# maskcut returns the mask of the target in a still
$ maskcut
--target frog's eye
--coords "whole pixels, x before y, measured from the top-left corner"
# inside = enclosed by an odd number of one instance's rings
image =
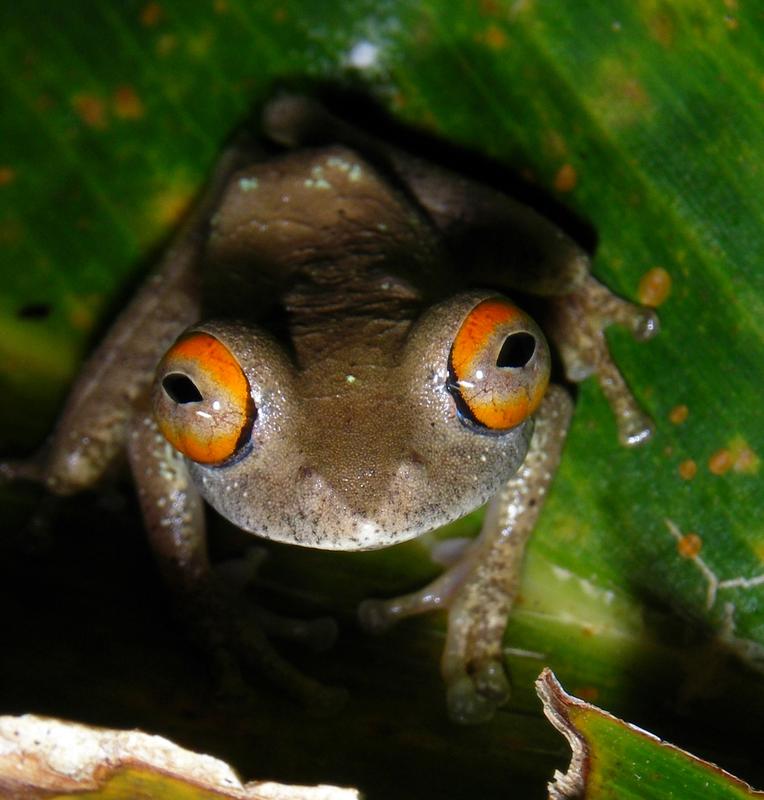
[[[216,338],[206,333],[195,332],[180,338],[166,353],[159,365],[153,395],[154,414],[160,431],[172,446],[193,461],[204,464],[220,464],[235,454],[249,438],[256,412],[248,380],[234,355]]]
[[[509,430],[527,419],[539,406],[549,381],[550,367],[550,355],[544,335],[531,318],[506,299],[497,297],[482,301],[468,313],[457,333],[450,352],[448,389],[454,396],[460,416],[465,422],[489,431],[498,432]]]

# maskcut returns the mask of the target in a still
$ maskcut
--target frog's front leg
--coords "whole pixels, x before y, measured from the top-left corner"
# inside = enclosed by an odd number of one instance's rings
[[[124,449],[127,432],[134,410],[148,392],[157,362],[179,333],[199,317],[198,263],[209,225],[209,218],[231,174],[254,155],[253,147],[243,140],[231,146],[220,159],[206,190],[168,248],[161,262],[121,313],[79,374],[50,439],[37,453],[28,459],[0,461],[0,480],[26,479],[42,483],[53,494],[68,495],[90,488],[98,482]]]
[[[454,720],[463,723],[478,723],[486,720],[509,698],[509,686],[503,654],[503,635],[518,589],[525,545],[534,527],[559,460],[572,412],[572,401],[563,388],[551,385],[535,417],[535,426],[528,453],[520,469],[489,504],[480,536],[459,561],[431,584],[416,593],[384,601],[370,600],[363,603],[359,612],[363,625],[373,630],[381,630],[401,618],[432,610],[448,608],[448,630],[441,668],[447,687],[449,711]]]
[[[299,640],[320,649],[334,638],[336,627],[329,618],[296,624],[294,620],[275,620],[273,615],[266,616],[244,599],[232,596],[230,576],[214,571],[208,561],[203,502],[193,483],[184,460],[161,435],[151,414],[147,410],[135,417],[128,435],[128,458],[137,485],[139,499],[152,549],[181,616],[196,642],[212,656],[222,690],[237,697],[246,696],[248,691],[239,671],[239,664],[256,671],[307,706],[321,711],[336,708],[342,701],[342,691],[322,685],[301,673],[278,654],[267,637],[268,632]]]
[[[0,461],[0,480],[30,479],[39,482],[55,494],[66,495],[90,488],[101,479],[113,462],[127,449],[135,477],[151,545],[164,578],[190,632],[234,681],[238,662],[256,669],[292,694],[320,707],[336,705],[336,693],[306,678],[277,655],[265,633],[300,639],[317,649],[334,635],[335,625],[329,620],[281,625],[229,592],[230,581],[220,579],[207,560],[203,509],[199,495],[191,483],[185,463],[158,434],[153,419],[145,409],[158,361],[181,332],[200,318],[199,261],[208,236],[210,220],[234,171],[261,158],[259,149],[242,137],[222,155],[206,190],[158,266],[113,325],[78,377],[51,438],[38,454],[26,460]]]

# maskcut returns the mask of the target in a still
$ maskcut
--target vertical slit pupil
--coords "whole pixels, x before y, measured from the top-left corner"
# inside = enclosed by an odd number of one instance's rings
[[[162,379],[162,386],[166,393],[175,403],[185,404],[203,401],[203,397],[199,390],[192,380],[186,375],[178,373],[170,373]]]
[[[499,368],[520,368],[526,366],[534,354],[536,345],[535,338],[532,334],[525,332],[517,332],[507,336],[502,346],[497,358],[496,365]]]

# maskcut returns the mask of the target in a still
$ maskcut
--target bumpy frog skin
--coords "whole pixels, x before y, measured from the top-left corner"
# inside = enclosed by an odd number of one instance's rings
[[[293,692],[312,696],[320,689],[280,660],[265,642],[254,654],[243,617],[228,608],[207,560],[201,497],[238,526],[261,537],[324,549],[361,551],[411,539],[490,502],[482,534],[434,584],[409,597],[363,603],[360,619],[370,628],[382,628],[401,616],[435,608],[449,609],[448,639],[442,665],[453,719],[469,722],[484,720],[509,696],[501,640],[518,584],[523,552],[558,462],[572,407],[566,391],[548,384],[550,357],[543,331],[508,299],[514,289],[548,298],[542,324],[572,381],[596,373],[616,414],[621,441],[636,445],[651,431],[609,356],[602,331],[611,322],[627,324],[640,339],[657,332],[654,314],[618,299],[589,275],[589,258],[553,224],[499,192],[423,162],[353,130],[311,101],[286,96],[268,105],[263,126],[271,140],[288,149],[267,155],[253,143],[239,142],[223,156],[208,191],[149,281],[127,308],[81,374],[48,447],[34,461],[0,464],[6,477],[34,477],[56,493],[67,494],[92,485],[126,447],[152,544],[165,577],[189,606],[189,624],[218,652],[227,648]]]

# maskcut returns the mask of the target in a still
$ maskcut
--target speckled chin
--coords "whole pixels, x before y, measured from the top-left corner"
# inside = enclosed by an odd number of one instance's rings
[[[406,541],[438,528],[467,514],[486,503],[515,472],[522,458],[531,427],[527,425],[527,436],[513,437],[510,452],[500,452],[489,446],[486,459],[474,465],[474,480],[464,481],[464,473],[473,468],[469,460],[461,464],[461,481],[433,480],[425,464],[410,462],[401,465],[382,490],[371,491],[363,481],[349,481],[344,490],[338,489],[316,472],[303,466],[293,472],[294,478],[290,486],[277,485],[272,475],[261,474],[245,479],[246,486],[239,480],[231,482],[223,478],[222,471],[213,472],[193,464],[189,465],[196,484],[204,498],[222,515],[242,529],[267,539],[318,549],[352,551],[377,549]]]

